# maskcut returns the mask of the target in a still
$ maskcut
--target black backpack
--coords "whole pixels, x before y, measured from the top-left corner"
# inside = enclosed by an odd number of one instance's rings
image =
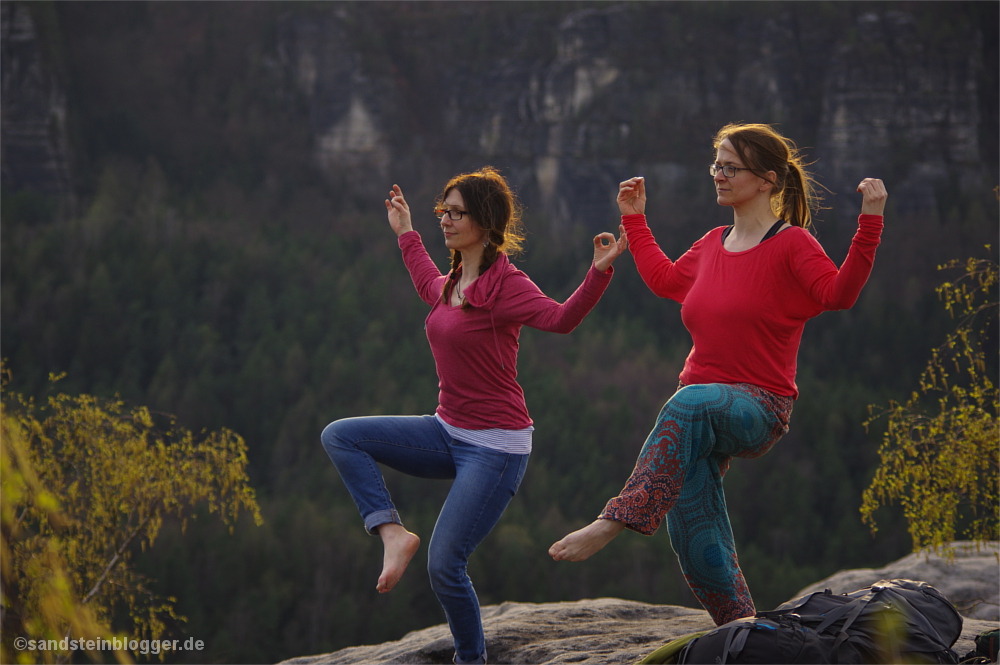
[[[958,656],[951,648],[960,635],[963,621],[955,608],[941,593],[925,582],[898,579],[878,582],[870,587],[836,596],[829,591],[808,594],[784,603],[775,610],[731,622],[690,641],[678,655],[677,662],[702,664],[735,663],[958,663]]]

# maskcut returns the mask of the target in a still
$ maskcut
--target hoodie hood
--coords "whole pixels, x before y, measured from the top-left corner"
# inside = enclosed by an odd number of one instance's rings
[[[508,276],[519,272],[510,262],[506,254],[501,251],[495,262],[467,288],[464,295],[470,306],[491,311],[494,307],[497,299],[502,289],[503,282]]]

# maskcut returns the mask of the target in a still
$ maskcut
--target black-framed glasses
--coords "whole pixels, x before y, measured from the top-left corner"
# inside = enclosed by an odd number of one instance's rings
[[[434,211],[437,217],[443,217],[446,213],[449,218],[453,221],[461,220],[464,215],[468,214],[467,211],[451,209],[435,209]]]
[[[745,170],[749,170],[751,169],[729,165],[721,165],[712,163],[709,168],[710,174],[715,177],[720,170],[726,178],[732,178],[736,176],[739,171]]]

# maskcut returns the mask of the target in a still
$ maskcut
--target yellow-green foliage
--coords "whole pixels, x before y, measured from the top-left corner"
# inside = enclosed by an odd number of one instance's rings
[[[0,662],[11,663],[53,662],[59,657],[68,655],[54,650],[31,650],[15,644],[14,639],[61,641],[67,634],[86,639],[113,638],[110,628],[98,621],[92,608],[82,603],[70,584],[71,573],[56,536],[37,542],[31,556],[25,558],[26,551],[20,546],[37,531],[28,527],[26,505],[33,505],[35,521],[45,521],[51,534],[61,532],[67,523],[58,499],[43,486],[30,459],[27,437],[19,422],[4,409],[0,419],[0,570],[2,577],[3,638],[0,644]],[[118,651],[115,655],[121,663],[133,662],[126,651]],[[92,659],[101,660],[98,653],[91,652]],[[24,602],[30,593],[30,602]]]
[[[959,321],[956,329],[941,347],[934,350],[920,381],[920,388],[903,404],[893,402],[866,425],[885,414],[889,420],[879,452],[881,463],[864,495],[861,510],[864,522],[876,531],[874,512],[882,505],[898,500],[903,508],[915,550],[939,548],[956,539],[957,532],[974,541],[996,540],[1000,534],[998,508],[1000,489],[1000,397],[987,369],[987,355],[981,345],[986,336],[986,327],[996,323],[998,267],[993,261],[970,259],[964,265],[965,273],[957,281],[943,283],[937,290],[950,314]],[[962,264],[954,261],[940,268],[954,268]]]
[[[165,517],[189,518],[197,506],[205,506],[232,529],[242,509],[261,524],[260,512],[246,473],[246,445],[241,437],[228,430],[197,435],[178,427],[173,420],[158,428],[150,411],[143,407],[127,408],[122,401],[61,394],[50,397],[42,408],[20,395],[6,395],[3,404],[3,660],[16,653],[11,640],[19,636],[72,637],[107,634],[116,610],[127,609],[131,620],[127,635],[132,638],[157,639],[164,634],[166,617],[178,619],[173,610],[174,598],[158,598],[144,587],[142,579],[130,565],[135,548],[152,546]],[[30,654],[31,660],[52,657],[51,651]]]

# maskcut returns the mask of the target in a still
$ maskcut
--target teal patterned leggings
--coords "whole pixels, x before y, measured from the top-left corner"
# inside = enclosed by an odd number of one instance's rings
[[[690,588],[718,625],[738,618],[755,615],[754,604],[739,566],[724,497],[722,479],[733,457],[752,458],[763,456],[787,430],[793,398],[775,395],[750,384],[705,384],[680,387],[663,408],[639,455],[634,471],[619,495],[609,501],[599,518],[622,522],[626,527],[646,535],[653,535],[666,515],[671,543]]]

